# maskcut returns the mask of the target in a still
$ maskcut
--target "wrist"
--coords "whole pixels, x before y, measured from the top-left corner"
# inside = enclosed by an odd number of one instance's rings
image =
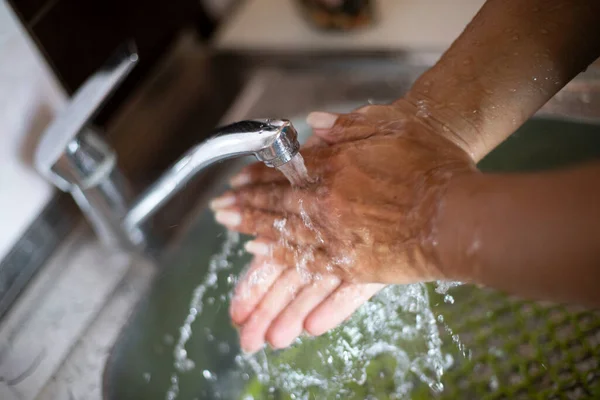
[[[441,274],[448,280],[474,283],[480,263],[481,239],[478,235],[477,227],[481,216],[478,210],[478,205],[475,200],[477,193],[485,190],[488,184],[486,175],[477,172],[473,172],[455,176],[449,181],[444,194],[439,204],[433,225],[433,230],[436,258]]]
[[[400,107],[414,115],[419,121],[428,126],[431,130],[444,137],[467,153],[473,161],[477,162],[485,155],[483,143],[481,143],[482,134],[474,123],[470,120],[464,117],[463,113],[452,107],[446,103],[435,100],[431,97],[413,88],[405,96],[394,103],[397,107]]]

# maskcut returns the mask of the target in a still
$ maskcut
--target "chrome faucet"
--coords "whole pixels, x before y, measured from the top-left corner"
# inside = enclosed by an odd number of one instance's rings
[[[91,125],[89,121],[133,68],[138,59],[135,47],[130,44],[121,48],[103,67],[87,80],[75,94],[68,105],[53,121],[44,134],[36,150],[35,161],[37,170],[60,189],[71,194],[101,240],[109,245],[142,250],[148,241],[147,233],[142,228],[142,224],[157,211],[195,176],[208,166],[224,159],[241,156],[252,155],[270,167],[278,167],[290,161],[300,148],[296,131],[288,120],[268,119],[242,121],[217,129],[213,136],[192,148],[177,161],[152,185],[134,200],[129,185],[118,168],[116,154]]]

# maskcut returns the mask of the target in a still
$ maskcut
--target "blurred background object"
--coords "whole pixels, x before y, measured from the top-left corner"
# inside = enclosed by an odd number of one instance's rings
[[[374,21],[374,0],[296,0],[302,11],[306,19],[314,26],[320,29],[338,31],[346,31],[363,28],[371,25]]]

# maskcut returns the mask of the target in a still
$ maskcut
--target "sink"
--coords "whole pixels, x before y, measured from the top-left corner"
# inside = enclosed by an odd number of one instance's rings
[[[232,238],[214,222],[205,200],[200,200],[194,217],[188,222],[184,232],[159,261],[161,269],[117,339],[104,369],[104,399],[190,399],[293,398],[276,390],[270,392],[256,380],[251,369],[239,367],[235,359],[240,353],[236,329],[231,325],[228,314],[229,293],[236,277],[250,259],[241,249],[246,237],[241,237],[226,256],[230,266],[222,269],[224,257],[215,257]],[[600,397],[600,313],[582,308],[521,300],[493,290],[466,285],[451,288],[447,294],[437,293],[435,283],[425,286],[434,317],[444,316],[438,327],[444,344],[442,348],[453,360],[442,379],[445,389],[438,398],[529,398],[534,394],[547,398],[560,394],[576,393],[582,398]],[[373,79],[373,73],[345,75],[335,71],[313,73],[301,72],[286,74],[276,71],[261,72],[256,75],[223,123],[254,117],[291,117],[303,140],[310,134],[303,117],[311,110],[347,111],[368,101],[381,102],[398,97],[420,72],[394,69]],[[479,163],[483,171],[527,171],[554,168],[600,157],[600,125],[539,113]],[[175,368],[174,350],[180,337],[180,328],[189,314],[190,304],[195,290],[216,267],[219,285],[215,288],[208,288],[202,298],[202,310],[191,324],[192,335],[185,345],[188,360],[193,361],[194,367],[184,371]],[[355,395],[342,398],[392,398],[385,394],[389,385],[379,369],[364,385],[355,388]],[[316,339],[314,347],[299,345],[304,354],[290,353],[299,367],[306,360],[315,360],[320,346],[328,345],[327,337]],[[412,398],[431,398],[431,388],[409,374]],[[223,182],[242,165],[252,160],[246,159],[229,162],[215,181]],[[226,186],[216,184],[206,190],[206,199],[221,192]],[[452,335],[459,335],[461,346],[452,341]],[[383,362],[373,367],[383,370],[388,367]]]

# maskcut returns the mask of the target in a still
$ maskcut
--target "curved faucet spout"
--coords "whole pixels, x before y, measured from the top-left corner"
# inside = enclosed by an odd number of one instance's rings
[[[136,231],[140,224],[150,217],[178,192],[194,177],[208,166],[225,159],[254,154],[258,160],[263,162],[270,167],[278,167],[290,161],[298,151],[300,146],[297,137],[297,132],[289,121],[273,119],[243,121],[219,128],[215,135],[189,150],[152,185],[143,193],[136,200],[125,217],[124,226],[127,231],[132,232]]]

